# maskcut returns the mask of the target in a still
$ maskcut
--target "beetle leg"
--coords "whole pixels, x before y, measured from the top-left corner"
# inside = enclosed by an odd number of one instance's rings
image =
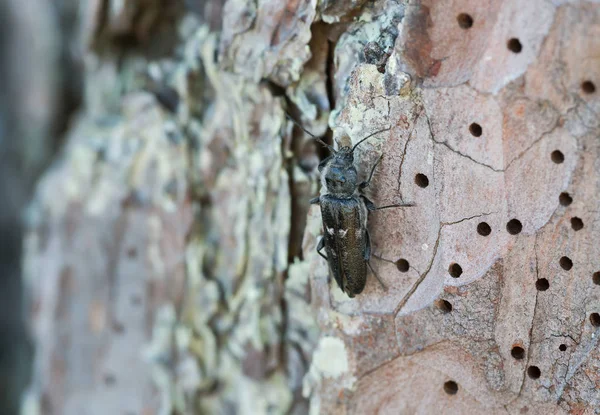
[[[389,205],[378,207],[364,195],[361,195],[362,198],[368,210],[371,211],[380,210],[388,208],[397,207],[411,207],[415,205],[413,204],[397,204]]]
[[[388,291],[386,286],[379,277],[373,268],[370,263],[371,249],[370,235],[367,229],[366,231],[366,246],[365,251],[364,258],[367,263],[367,264],[375,277],[379,282],[381,285],[384,291]]]
[[[370,260],[371,254],[371,244],[369,231],[365,229],[366,243],[364,255],[364,260],[368,262]]]
[[[316,249],[318,254],[326,260],[328,260],[328,258],[324,255],[323,255],[321,251],[325,246],[325,237],[322,237],[319,242]]]
[[[368,179],[360,184],[359,187],[361,190],[367,187],[370,183],[374,173],[375,169],[377,166],[381,161],[383,157],[383,153],[378,159],[376,163],[374,164],[372,168]]]
[[[383,290],[386,291],[387,291],[387,287],[382,281],[377,274],[371,265],[370,262],[367,262],[368,265],[371,271],[382,287]]]
[[[365,195],[361,195],[362,198],[368,210],[371,211],[377,210],[377,208],[373,202],[368,199]]]
[[[311,204],[319,204],[320,200],[320,197],[316,197],[309,200],[310,205]]]
[[[376,207],[372,210],[380,210],[389,208],[400,207],[412,207],[416,206],[412,203],[407,203],[409,204],[396,204],[383,206],[379,207]]]

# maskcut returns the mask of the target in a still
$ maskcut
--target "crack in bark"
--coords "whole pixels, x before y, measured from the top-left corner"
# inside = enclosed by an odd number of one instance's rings
[[[480,217],[484,216],[488,216],[490,215],[499,213],[499,211],[493,211],[495,212],[483,213],[469,217],[464,218],[457,221],[449,222],[441,222],[441,226],[453,225],[469,220]]]
[[[550,334],[550,337],[547,337],[544,339],[548,339],[551,337],[556,338],[568,338],[572,340],[577,346],[578,342],[574,337],[569,334]]]
[[[401,354],[399,354],[395,356],[370,369],[366,371],[359,377],[357,381],[360,381],[383,367],[397,359],[405,356]]]
[[[468,155],[464,154],[457,150],[453,148],[446,142],[437,141],[434,137],[432,132],[432,140],[437,144],[443,145],[451,151],[463,157],[468,159],[477,164],[487,168],[495,172],[503,172],[506,170],[504,169],[497,169],[489,165],[474,159],[474,158]]]
[[[535,140],[524,150],[520,153],[507,164],[504,170],[508,170],[514,162],[521,159],[530,150],[541,141],[560,127],[562,115],[559,115],[555,123],[550,130],[544,132]],[[565,115],[566,116],[575,107],[570,107],[567,111]]]
[[[564,379],[562,384],[557,389],[557,400],[560,401],[567,385],[571,378],[575,375],[577,371],[584,362],[588,359],[591,352],[596,349],[599,342],[600,336],[594,335],[599,330],[596,330],[592,335],[589,343],[584,349],[580,358],[579,359],[575,356],[576,352],[570,354],[569,361],[567,365],[567,371]],[[581,345],[581,338],[579,342],[577,342],[570,335],[566,335],[562,337],[568,337],[572,339],[577,345]],[[575,361],[572,367],[571,362],[574,358]],[[583,371],[584,375],[589,376]],[[592,382],[590,378],[591,383],[593,384],[596,382]]]
[[[403,149],[402,156],[399,168],[399,173],[397,183],[398,183],[397,190],[401,200],[403,200],[401,188],[401,184],[402,170],[405,159],[407,148],[416,127],[417,121],[420,117],[424,110],[424,106],[419,113],[413,120],[413,127],[409,134],[406,142]]]
[[[442,145],[449,149],[451,151],[463,157],[468,159],[477,164],[485,167],[495,172],[504,172],[504,169],[497,169],[487,164],[481,162],[468,155],[464,154],[450,146],[446,141],[440,141],[436,140],[434,133],[432,128],[430,119],[427,113],[424,108],[424,111],[432,141],[437,144]]]
[[[424,273],[420,274],[419,272],[420,276],[400,302],[394,311],[394,317],[398,314],[421,284],[429,273],[433,265],[437,252],[439,245],[442,230],[445,226],[449,226],[454,225],[460,223],[464,221],[470,220],[479,217],[486,216],[499,212],[491,212],[489,213],[483,213],[469,217],[461,219],[457,221],[453,222],[441,222],[438,231],[438,235],[434,247],[434,251],[430,262],[427,268]],[[379,258],[387,261],[393,263],[393,261],[386,260],[385,258],[379,257]],[[414,270],[418,272],[415,268],[411,266]]]
[[[360,381],[388,364],[391,362],[400,358],[409,358],[416,355],[429,351],[430,349],[434,349],[440,345],[446,343],[455,343],[455,341],[450,339],[443,339],[427,345],[420,349],[404,354],[399,352],[398,354],[370,369],[364,372],[357,380]],[[477,339],[468,339],[476,343],[483,343],[488,342],[488,339],[481,341]]]
[[[397,306],[394,311],[394,317],[398,316],[397,315],[405,305],[429,273],[433,265],[436,256],[440,241],[441,237],[441,232],[444,225],[440,224],[436,241],[432,258],[427,268],[424,273],[420,275],[418,279]]]
[[[385,258],[376,254],[372,253],[372,255],[371,256],[388,263],[395,264],[396,262],[396,261]],[[420,275],[422,273],[412,265],[409,264],[409,269],[412,269]]]
[[[434,349],[446,343],[452,344],[456,342],[446,339],[428,345],[420,350],[416,350],[412,353],[406,354],[400,354],[389,359],[364,373],[358,378],[357,382],[361,381],[378,370],[392,362],[400,358],[406,358],[411,360],[412,356],[423,353],[430,349]],[[478,395],[470,392],[466,389],[462,388],[463,392],[477,402],[479,403],[483,402],[478,398]],[[426,365],[424,366],[416,362],[419,366],[423,367],[427,367],[431,369],[439,374],[443,377],[448,375],[444,372],[443,372],[437,368]],[[488,343],[488,340],[484,341]]]
[[[571,94],[571,95],[576,103],[573,108],[568,109],[576,109],[581,106],[585,108],[597,117],[594,118],[598,119],[600,118],[600,114],[595,111],[589,104],[588,102],[583,99],[577,94]],[[586,124],[579,113],[580,112],[575,112],[581,124],[589,130],[597,130],[599,126],[591,126]]]
[[[484,213],[465,218],[454,222],[441,222],[439,227],[433,254],[430,262],[425,272],[423,273],[419,273],[420,276],[400,302],[394,311],[394,317],[398,314],[421,284],[429,273],[433,265],[438,249],[441,236],[441,232],[444,226],[457,224],[477,217],[485,216],[498,212],[492,212],[490,213]],[[402,172],[402,166],[406,153],[406,149],[411,136],[416,126],[416,122],[420,116],[424,113],[426,118],[431,137],[434,142],[445,145],[453,151],[472,160],[478,164],[481,164],[495,171],[498,171],[490,166],[489,166],[472,159],[472,158],[454,150],[445,143],[438,142],[434,136],[429,117],[424,106],[422,110],[413,121],[415,125],[411,131],[408,138],[403,151],[402,160],[400,166],[400,177]]]
[[[520,388],[517,397],[514,399],[518,399],[521,395],[524,387],[527,369],[528,368],[531,355],[532,335],[536,315],[538,307],[538,301],[539,291],[536,290],[536,294],[535,298],[533,314],[529,330],[529,342],[527,350],[527,356],[525,364],[525,370],[523,371],[523,375]],[[536,264],[536,280],[539,279],[539,261],[537,251],[537,247],[538,235],[536,234],[534,242],[534,249]]]

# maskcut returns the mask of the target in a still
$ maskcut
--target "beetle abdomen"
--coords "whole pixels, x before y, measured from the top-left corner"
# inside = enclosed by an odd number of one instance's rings
[[[366,209],[363,202],[359,197],[346,198],[338,198],[329,194],[320,196],[320,202],[323,225],[323,236],[326,240],[325,247],[330,270],[339,287],[350,297],[362,292],[366,284],[367,270],[367,263],[365,258],[366,242]]]

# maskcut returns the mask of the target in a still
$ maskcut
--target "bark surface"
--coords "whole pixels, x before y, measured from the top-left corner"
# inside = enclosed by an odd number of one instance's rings
[[[600,69],[600,3],[549,0],[335,1],[297,0],[130,1],[98,0],[80,8],[80,37],[85,41],[85,103],[70,125],[63,154],[42,180],[31,212],[34,220],[26,240],[26,275],[33,297],[32,317],[37,349],[34,380],[26,408],[50,414],[287,413],[386,413],[600,414]],[[370,276],[363,294],[349,300],[338,288],[315,249],[321,233],[320,211],[307,201],[318,193],[317,163],[326,153],[284,117],[286,110],[308,130],[332,143],[354,143],[373,132],[381,131],[356,150],[357,167],[363,176],[383,153],[368,196],[378,205],[413,202],[416,206],[372,212],[369,223],[374,255],[372,264],[388,291]]]

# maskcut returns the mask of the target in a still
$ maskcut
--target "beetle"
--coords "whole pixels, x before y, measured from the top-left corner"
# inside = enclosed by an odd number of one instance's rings
[[[354,163],[354,151],[359,145],[375,135],[386,130],[377,131],[360,140],[353,147],[343,146],[337,150],[306,130],[288,115],[290,119],[318,142],[327,147],[333,153],[319,163],[318,170],[321,175],[321,191],[319,196],[310,200],[310,204],[318,204],[321,209],[323,229],[323,236],[316,247],[317,253],[327,261],[330,271],[340,289],[351,298],[362,292],[366,284],[367,265],[385,290],[385,286],[370,265],[371,243],[367,226],[368,212],[393,207],[403,207],[414,206],[410,204],[400,204],[378,207],[362,193],[371,182],[375,169],[382,159],[383,154],[372,167],[367,180],[358,184],[358,173]]]

